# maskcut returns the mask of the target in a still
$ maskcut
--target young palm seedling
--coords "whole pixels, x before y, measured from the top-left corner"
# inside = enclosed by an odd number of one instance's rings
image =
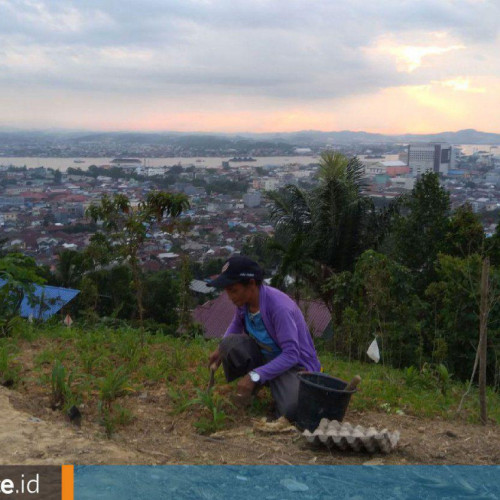
[[[130,382],[129,375],[122,365],[116,369],[109,372],[109,374],[101,379],[99,384],[100,388],[100,399],[98,403],[98,408],[101,418],[101,424],[104,426],[107,437],[111,437],[117,426],[129,422],[132,418],[129,412],[120,406],[113,404],[118,398],[133,390],[130,386]]]
[[[209,434],[215,432],[224,428],[228,417],[223,408],[224,402],[228,403],[219,395],[212,392],[212,390],[206,391],[197,388],[197,397],[191,400],[188,404],[189,406],[196,405],[200,406],[204,413],[194,425],[200,434]]]
[[[11,355],[9,351],[7,346],[2,346],[0,349],[0,384],[6,387],[11,387],[18,381],[20,368],[12,362]]]
[[[61,409],[68,401],[71,397],[71,388],[72,375],[66,376],[66,370],[63,364],[58,360],[56,360],[52,368],[51,377],[51,405],[52,409]]]

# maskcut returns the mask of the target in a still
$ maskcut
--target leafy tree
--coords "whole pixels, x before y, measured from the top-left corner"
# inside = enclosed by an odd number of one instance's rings
[[[61,171],[57,170],[54,170],[54,184],[60,185],[62,182],[62,175]]]
[[[58,284],[63,287],[73,288],[78,286],[85,269],[84,265],[85,257],[82,253],[72,250],[63,250],[58,255],[58,261],[57,261],[55,273]]]
[[[87,210],[87,216],[95,222],[101,221],[103,229],[109,239],[109,246],[119,260],[127,262],[132,272],[134,290],[137,302],[137,309],[139,320],[142,326],[144,313],[143,300],[143,285],[140,264],[140,251],[154,223],[161,224],[165,229],[170,231],[175,228],[175,218],[190,206],[187,197],[182,194],[175,194],[158,191],[149,193],[145,201],[140,203],[137,207],[133,207],[128,197],[118,193],[111,198],[105,194],[98,205],[92,204]],[[101,235],[100,240],[101,248],[105,243]],[[170,218],[164,220],[164,216]]]
[[[97,270],[86,275],[95,285],[95,289],[98,294],[98,303],[95,310],[102,316],[111,316],[115,318],[132,319],[138,317],[137,304],[137,299],[133,282],[133,272],[129,265],[120,264],[115,262],[105,268]],[[92,286],[88,283],[87,290],[87,294],[91,299],[94,290]]]
[[[176,175],[183,173],[184,169],[181,165],[173,165],[169,170],[169,174]]]
[[[202,272],[202,278],[208,278],[214,275],[218,275],[220,272],[224,262],[224,259],[218,258],[203,261],[201,272]]]
[[[188,257],[183,256],[180,273],[179,296],[179,327],[180,333],[185,334],[190,331],[192,325],[191,308],[192,299],[190,289],[190,284],[193,278]]]
[[[323,154],[320,163],[319,177],[320,181],[319,187],[314,191],[313,206],[313,219],[316,235],[314,242],[315,246],[314,251],[318,259],[334,271],[352,270],[357,259],[365,249],[374,247],[384,234],[378,229],[382,224],[381,213],[376,213],[371,198],[362,195],[364,167],[357,157],[348,158],[340,153],[328,153]]]
[[[171,271],[165,270],[145,276],[145,288],[144,303],[145,313],[147,317],[159,323],[171,325],[175,328],[178,321],[177,307],[179,303],[179,283]]]
[[[6,250],[7,245],[5,245],[9,242],[8,238],[0,238],[0,258],[5,256],[8,252]]]
[[[474,361],[479,329],[480,284],[481,280],[482,257],[476,253],[464,258],[450,256],[441,254],[438,258],[436,269],[437,280],[429,285],[426,291],[426,296],[432,307],[429,317],[429,324],[427,329],[426,348],[435,357],[438,350],[445,350],[444,358],[450,370],[459,378],[466,379],[472,371]],[[489,336],[491,358],[489,362],[490,367],[495,366],[495,358],[500,350],[500,333],[499,329],[500,313],[498,301],[500,288],[500,270],[491,267],[490,274],[490,290],[491,304]]]
[[[268,193],[273,205],[271,209],[271,220],[275,226],[275,240],[286,252],[281,264],[298,270],[303,263],[302,269],[318,295],[324,300],[328,307],[332,307],[332,288],[321,286],[332,274],[352,270],[357,259],[366,249],[376,247],[380,242],[388,226],[387,212],[376,211],[370,198],[362,194],[363,184],[363,166],[356,157],[349,158],[340,153],[325,152],[321,156],[318,187],[310,191],[304,191],[292,185],[286,186],[282,191]],[[341,307],[337,306],[333,317],[339,324],[341,316]],[[312,261],[317,269],[310,273]]]
[[[497,224],[494,234],[486,240],[486,252],[490,258],[491,264],[495,266],[500,266],[500,224]]]
[[[419,324],[418,317],[422,307],[413,290],[413,278],[408,270],[387,256],[369,249],[361,255],[355,266],[354,272],[345,271],[334,275],[323,286],[333,288],[335,301],[341,304],[344,309],[341,322],[338,326],[334,340],[336,350],[351,358],[364,359],[366,349],[375,334],[381,344],[382,361],[399,367],[414,363],[415,355],[419,347]]]
[[[477,214],[474,213],[470,204],[466,203],[455,210],[450,220],[448,230],[445,239],[445,250],[447,254],[459,257],[465,257],[475,253],[482,254],[485,249],[485,238],[484,229]]]
[[[78,303],[84,310],[84,315],[89,319],[95,320],[98,316],[97,312],[99,304],[99,292],[98,287],[94,279],[90,276],[86,274],[82,279],[79,285],[80,293],[77,299]]]
[[[88,270],[93,271],[109,264],[113,260],[115,252],[115,248],[113,248],[113,243],[103,232],[97,232],[91,236],[89,244],[85,249],[83,253],[84,267]]]
[[[207,194],[209,195],[213,193],[222,194],[241,194],[246,192],[248,187],[248,182],[239,182],[233,181],[226,179],[221,179],[207,184],[206,189]]]
[[[294,282],[294,296],[298,299],[302,279],[307,280],[311,277],[311,268],[318,263],[313,249],[315,233],[313,225],[312,204],[311,194],[293,185],[287,185],[283,190],[266,193],[273,203],[270,216],[275,228],[275,233],[273,238],[268,237],[256,239],[254,244],[256,252],[262,253],[265,248],[265,254],[278,256],[278,267],[272,283],[282,289],[286,288],[286,279],[288,275],[292,275]]]
[[[2,286],[0,286],[0,336],[5,336],[9,334],[12,320],[19,314],[20,308],[23,300],[26,296],[32,303],[34,300],[34,284],[41,284],[45,281],[39,276],[36,262],[31,258],[18,253],[11,253],[0,259],[0,279]]]
[[[294,298],[297,303],[301,298],[304,287],[303,277],[312,275],[314,271],[314,261],[304,254],[305,238],[304,234],[298,233],[288,245],[284,245],[275,240],[269,241],[269,249],[278,251],[281,256],[281,262],[277,272],[273,277],[271,281],[271,285],[283,289],[287,288],[287,277],[291,277],[293,281],[291,285]]]
[[[412,270],[418,277],[417,284],[419,290],[425,290],[426,286],[432,281],[434,264],[439,252],[445,250],[445,239],[450,227],[449,219],[450,215],[450,203],[449,194],[440,186],[437,174],[430,172],[426,172],[417,181],[410,195],[403,198],[401,202],[401,214],[396,218],[394,233],[397,259],[405,266]]]

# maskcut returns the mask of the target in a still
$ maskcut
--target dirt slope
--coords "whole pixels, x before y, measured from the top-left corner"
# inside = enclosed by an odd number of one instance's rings
[[[2,451],[0,455],[0,464],[5,465],[45,464],[43,465],[84,463],[103,464],[115,464],[141,462],[138,454],[119,446],[112,441],[97,439],[84,430],[79,430],[68,423],[43,420],[21,410],[15,409],[10,400],[11,396],[20,397],[20,396],[0,386],[0,447]]]
[[[500,464],[500,428],[492,424],[486,427],[454,421],[420,419],[405,415],[388,415],[384,413],[347,413],[346,422],[400,431],[401,437],[397,450],[388,456],[330,451],[325,448],[311,448],[297,432],[265,435],[254,430],[254,422],[243,413],[234,415],[234,420],[229,429],[212,436],[200,436],[194,432],[189,415],[170,416],[164,392],[142,398],[130,396],[126,404],[136,416],[135,422],[121,430],[110,440],[106,439],[98,425],[85,422],[80,430],[64,420],[63,414],[34,405],[34,400],[27,395],[0,387],[0,434],[1,464],[259,464],[324,464],[339,465],[362,464],[368,462],[390,464]]]

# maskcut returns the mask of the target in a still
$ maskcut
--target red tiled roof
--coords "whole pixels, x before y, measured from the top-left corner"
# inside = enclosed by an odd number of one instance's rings
[[[221,338],[227,329],[234,315],[235,307],[224,291],[216,298],[196,308],[193,312],[193,319],[202,324],[205,338]],[[313,300],[300,300],[299,305],[304,315],[306,322],[313,337],[321,337],[327,328],[331,321],[331,315],[328,309],[321,301]]]
[[[52,197],[51,196],[51,201],[54,202],[74,202],[79,203],[87,201],[87,197],[83,195],[67,194],[59,194]]]
[[[213,300],[209,301],[202,305],[197,307],[193,312],[193,317],[195,321],[201,323],[204,329],[204,334],[206,338],[221,338],[232,320],[236,308],[230,300],[224,291],[220,296]]]
[[[388,167],[386,168],[386,172],[390,177],[397,176],[402,174],[406,174],[410,172],[410,168],[406,166],[395,166],[393,167]]]
[[[23,192],[18,195],[21,197],[23,197],[29,200],[43,200],[48,199],[48,195],[44,193],[36,192]]]
[[[36,233],[31,232],[28,232],[24,233],[22,238],[28,248],[36,248],[37,244],[37,238],[41,236],[40,235]]]
[[[313,337],[321,337],[331,322],[332,317],[330,312],[324,303],[318,300],[300,300],[299,306],[302,311],[310,332]]]

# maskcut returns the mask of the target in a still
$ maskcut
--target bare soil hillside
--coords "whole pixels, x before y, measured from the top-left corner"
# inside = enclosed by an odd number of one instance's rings
[[[307,444],[298,431],[264,434],[257,429],[253,420],[240,410],[235,410],[227,430],[208,436],[198,435],[192,425],[196,415],[189,412],[174,416],[169,409],[168,397],[164,388],[127,396],[125,403],[136,417],[132,423],[122,428],[110,439],[106,438],[101,427],[93,420],[83,419],[81,428],[72,425],[61,412],[51,410],[44,399],[36,394],[23,393],[0,387],[0,444],[2,464],[277,464],[313,464],[350,465],[367,463],[396,464],[500,464],[500,430],[493,423],[485,427],[468,423],[435,419],[420,419],[405,415],[388,415],[384,413],[366,413],[348,412],[345,421],[355,424],[400,431],[401,437],[397,449],[389,455],[373,455],[333,451],[326,448],[314,448]]]

